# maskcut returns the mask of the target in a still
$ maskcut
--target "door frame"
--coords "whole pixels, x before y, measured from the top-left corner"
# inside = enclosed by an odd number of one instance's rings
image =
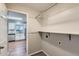
[[[17,13],[25,14],[26,15],[26,23],[25,26],[26,26],[26,36],[25,36],[25,40],[26,41],[25,44],[27,44],[25,45],[26,46],[26,55],[28,55],[28,23],[27,23],[28,22],[28,13],[25,12],[23,11],[20,11],[21,10],[7,9],[7,11],[12,11]],[[7,42],[8,42],[8,30],[7,30]],[[7,27],[8,27],[8,20],[7,20]],[[8,49],[8,46],[7,46],[7,52],[9,49]],[[7,14],[9,14],[7,13]],[[9,29],[7,28],[7,29]],[[8,45],[8,44],[7,45]]]

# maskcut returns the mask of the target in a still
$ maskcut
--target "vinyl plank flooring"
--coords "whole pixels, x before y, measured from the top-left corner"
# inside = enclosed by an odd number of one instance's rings
[[[21,41],[9,42],[8,46],[8,50],[9,56],[25,56],[26,54],[26,41],[24,40],[25,41]]]

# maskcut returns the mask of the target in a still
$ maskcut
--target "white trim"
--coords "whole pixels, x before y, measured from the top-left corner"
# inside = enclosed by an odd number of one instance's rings
[[[26,12],[14,9],[9,9],[8,7],[7,11],[11,11],[16,12],[23,14],[27,15],[26,16],[26,30],[27,28],[26,33],[26,38],[27,36],[26,41],[26,52],[27,50],[26,55],[28,55],[28,22],[27,24],[28,20],[28,16],[29,18],[28,14],[29,16],[28,12]],[[8,35],[7,38],[8,40]],[[7,50],[8,52],[8,47]],[[7,32],[7,34],[8,34],[8,33]],[[7,42],[8,42],[8,41],[7,40]],[[8,46],[8,45],[7,44],[7,46]]]
[[[49,56],[44,50],[40,50],[29,54],[27,55],[29,56],[33,55],[42,51],[44,53],[48,56]]]
[[[27,17],[28,13],[26,13],[26,12],[15,9],[6,9],[9,11],[17,12],[22,14],[26,14]]]
[[[43,50],[41,50],[34,52],[27,55],[29,56],[33,55],[42,51]]]
[[[42,52],[48,56],[51,56],[45,52],[43,49]]]

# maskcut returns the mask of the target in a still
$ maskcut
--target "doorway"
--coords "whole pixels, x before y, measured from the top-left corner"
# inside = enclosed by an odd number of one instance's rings
[[[9,24],[7,24],[8,30],[8,55],[11,56],[23,56],[27,55],[26,46],[26,14],[24,14],[12,11],[8,11],[8,19],[7,23]]]

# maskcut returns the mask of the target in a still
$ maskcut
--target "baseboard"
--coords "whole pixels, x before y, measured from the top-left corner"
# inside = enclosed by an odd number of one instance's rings
[[[25,41],[25,39],[21,39],[23,40],[11,40],[7,42],[14,42]]]
[[[43,50],[41,50],[34,52],[27,55],[29,56],[33,55],[42,51]]]
[[[41,50],[42,52],[46,54],[46,56],[51,56],[44,51],[45,50]]]
[[[15,40],[9,40],[11,41],[7,41],[10,42],[15,42]]]
[[[27,55],[29,56],[33,55],[42,51],[44,53],[48,56],[49,56],[44,50],[40,50],[33,53]]]
[[[23,39],[21,40],[15,40],[15,42],[24,41],[27,39]]]

